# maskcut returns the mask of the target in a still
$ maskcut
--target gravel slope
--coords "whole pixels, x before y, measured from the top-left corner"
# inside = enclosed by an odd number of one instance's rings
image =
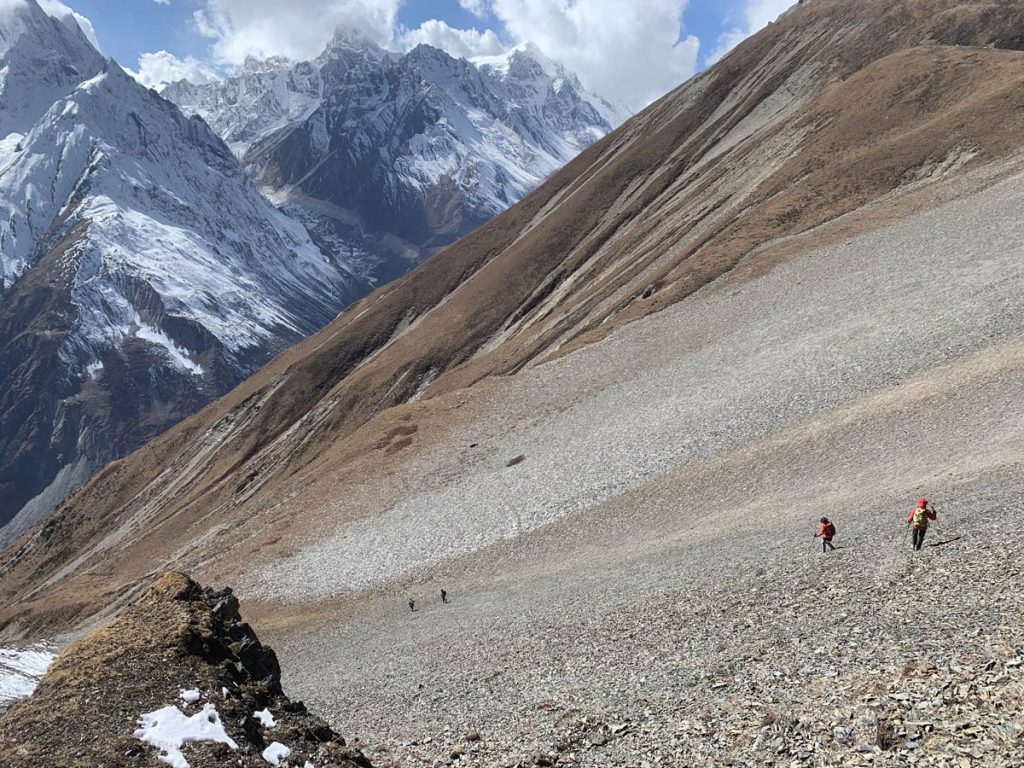
[[[278,564],[262,569],[247,595],[289,599],[319,597],[382,584],[412,568],[473,551],[557,521],[657,478],[667,470],[720,456],[760,438],[897,385],[919,372],[1024,332],[1024,216],[1024,183],[1019,175],[979,195],[785,265],[760,280],[733,289],[706,292],[583,351],[517,376],[489,403],[492,415],[475,427],[472,439],[484,444],[486,458],[441,488],[410,495],[383,515],[343,529]],[[524,424],[508,425],[506,413],[529,413],[533,403],[560,402],[550,413],[536,413]],[[429,475],[445,458],[430,454],[407,471]],[[512,469],[505,466],[509,458],[524,455],[528,459]]]
[[[985,191],[785,265],[754,281],[725,283],[583,351],[510,379],[487,392],[483,419],[409,461],[407,472],[443,476],[430,491],[412,494],[381,520],[357,523],[255,576],[252,591],[294,601],[338,595],[287,628],[261,630],[281,653],[287,683],[347,733],[360,735],[376,765],[438,765],[462,749],[461,764],[706,765],[806,765],[859,764],[1020,765],[1023,643],[1020,563],[1024,411],[1024,174]],[[936,499],[941,514],[924,551],[912,556],[903,540],[903,515],[922,492]],[[809,535],[821,513],[838,522],[840,550],[824,557]],[[470,440],[480,442],[481,457],[454,471]],[[351,602],[345,592],[370,585],[376,588]],[[453,596],[446,606],[433,596],[441,585]],[[414,614],[403,603],[408,594],[421,601]]]

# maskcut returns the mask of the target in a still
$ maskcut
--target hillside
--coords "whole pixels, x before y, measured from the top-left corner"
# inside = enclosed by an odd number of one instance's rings
[[[294,532],[329,510],[332,527],[344,524],[336,505],[360,470],[352,459],[378,443],[393,452],[426,439],[413,433],[421,411],[440,419],[441,396],[493,376],[530,370],[682,300],[726,274],[762,272],[816,243],[842,240],[848,232],[892,222],[944,195],[939,182],[1019,152],[1024,72],[1020,42],[1023,10],[1016,3],[886,2],[850,5],[820,0],[796,8],[710,70],[679,88],[581,155],[526,200],[401,279],[349,308],[325,330],[290,350],[226,397],[129,459],[111,465],[29,539],[5,552],[0,589],[13,603],[1,615],[43,623],[91,613],[163,561],[203,568],[251,553],[282,537],[275,522],[302,508]],[[356,514],[368,518],[387,507],[376,501]],[[413,399],[423,402],[411,410],[385,410]],[[581,506],[570,496],[558,504]]]
[[[32,638],[91,628],[135,601],[167,565],[237,587],[246,618],[281,655],[284,685],[362,745],[374,766],[431,766],[452,760],[471,765],[1020,765],[1023,643],[1019,562],[1024,413],[1024,10],[1019,3],[940,0],[806,0],[725,58],[591,147],[520,204],[359,303],[194,417],[105,470],[41,525],[0,554],[0,637]],[[923,494],[939,509],[923,550],[912,554],[905,537],[908,508]],[[825,555],[811,535],[823,514],[838,524],[837,551]]]

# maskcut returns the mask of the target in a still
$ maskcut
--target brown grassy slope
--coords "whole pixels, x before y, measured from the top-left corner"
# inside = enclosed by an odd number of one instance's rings
[[[1024,144],[1024,53],[1024,9],[1019,2],[955,2],[951,0],[810,0],[738,48],[717,66],[673,92],[584,153],[519,205],[407,275],[351,307],[326,329],[284,354],[239,388],[151,445],[108,468],[0,560],[0,593],[10,605],[0,611],[0,626],[15,619],[24,627],[93,612],[192,541],[257,509],[273,490],[324,453],[359,449],[344,442],[376,415],[414,395],[435,396],[528,365],[601,337],[613,328],[678,301],[741,263],[756,260],[762,246],[805,231],[912,184],[1006,155]]]

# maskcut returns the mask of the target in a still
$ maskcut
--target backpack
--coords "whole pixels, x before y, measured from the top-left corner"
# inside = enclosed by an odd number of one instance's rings
[[[824,533],[826,539],[830,539],[834,537],[836,532],[836,528],[834,524],[830,521],[826,526]]]
[[[916,528],[922,529],[927,527],[928,523],[927,512],[926,508],[919,507],[914,510],[912,519],[913,525]]]

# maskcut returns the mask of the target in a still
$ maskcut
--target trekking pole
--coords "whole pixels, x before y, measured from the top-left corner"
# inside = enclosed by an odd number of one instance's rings
[[[906,540],[910,530],[911,524],[910,522],[907,522],[904,534],[902,545],[905,549],[905,546]]]

